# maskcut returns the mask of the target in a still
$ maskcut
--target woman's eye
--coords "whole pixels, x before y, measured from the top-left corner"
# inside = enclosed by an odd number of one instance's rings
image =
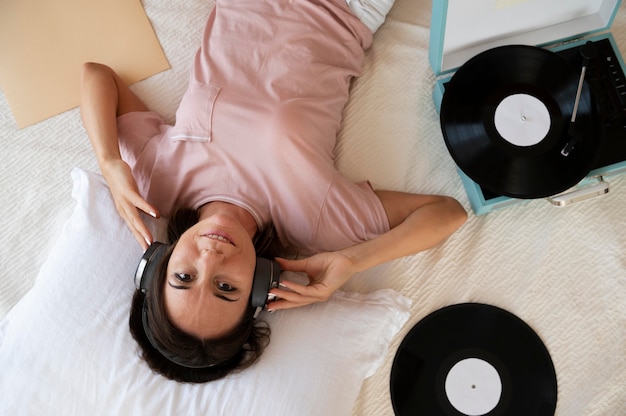
[[[182,282],[188,282],[192,280],[192,276],[190,274],[184,273],[176,273],[175,275],[176,279]]]
[[[231,292],[235,290],[230,284],[221,282],[217,282],[219,283],[217,285],[219,290],[225,292]]]

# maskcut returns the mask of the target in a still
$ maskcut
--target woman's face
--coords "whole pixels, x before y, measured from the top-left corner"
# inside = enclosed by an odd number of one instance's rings
[[[182,235],[175,247],[167,267],[167,273],[164,285],[164,298],[167,315],[173,325],[190,334],[202,338],[215,338],[225,334],[239,323],[249,303],[256,260],[256,255],[250,235],[234,217],[223,214],[216,214],[200,221]]]

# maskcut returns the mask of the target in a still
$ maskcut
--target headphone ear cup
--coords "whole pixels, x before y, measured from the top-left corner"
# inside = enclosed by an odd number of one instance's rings
[[[153,242],[144,253],[140,261],[136,270],[134,279],[136,288],[145,294],[147,292],[147,288],[151,287],[151,283],[154,278],[156,271],[161,259],[167,250],[167,245],[159,242]]]
[[[277,287],[279,283],[281,270],[279,265],[276,261],[264,258],[257,257],[255,270],[253,280],[252,291],[250,300],[251,304],[254,308],[263,308],[266,304],[269,291],[273,288]]]

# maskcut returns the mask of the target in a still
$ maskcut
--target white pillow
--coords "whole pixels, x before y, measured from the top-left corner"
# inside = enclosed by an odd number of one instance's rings
[[[385,356],[391,339],[408,319],[410,301],[393,290],[383,290],[367,295],[337,292],[329,302],[263,316],[272,328],[271,342],[257,364],[245,371],[215,382],[196,385],[173,382],[153,373],[139,357],[138,347],[130,335],[128,327],[129,306],[134,288],[132,276],[142,251],[115,211],[106,185],[101,176],[74,168],[72,174],[74,185],[73,195],[78,204],[40,272],[34,286],[0,324],[0,414],[7,415],[181,415],[349,415],[363,380],[376,371]],[[5,278],[19,278],[19,270],[5,270]],[[162,229],[163,223],[154,221],[149,224],[158,234]]]

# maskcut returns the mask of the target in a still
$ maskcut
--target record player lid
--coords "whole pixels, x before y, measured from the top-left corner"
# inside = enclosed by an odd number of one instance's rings
[[[609,28],[622,0],[471,0],[433,0],[429,52],[429,60],[434,73],[438,75],[455,70],[472,57],[486,50],[502,45],[521,44],[533,46],[540,46],[580,37]]]

